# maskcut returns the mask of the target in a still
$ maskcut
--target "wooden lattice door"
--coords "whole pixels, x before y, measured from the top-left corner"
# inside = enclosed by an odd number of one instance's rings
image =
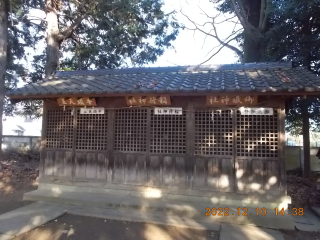
[[[145,185],[147,181],[147,172],[146,168],[147,156],[147,110],[145,107],[140,109],[121,109],[115,111],[115,125],[114,130],[115,152],[113,175],[113,183],[120,183],[136,185]]]
[[[150,155],[149,176],[148,186],[184,188],[187,187],[187,176],[186,139],[186,127],[187,115],[186,111],[182,111],[182,115],[155,115],[153,110],[151,110],[150,147]]]
[[[204,110],[197,110],[195,113],[195,166],[194,173],[193,188],[197,189],[227,191],[234,191],[234,111],[230,109],[224,110],[214,110],[206,109]]]
[[[74,138],[73,127],[73,111],[70,109],[62,110],[64,109],[49,109],[46,113],[46,127],[44,136],[46,141],[46,145],[42,152],[43,163],[44,163],[43,170],[44,168],[43,176],[44,178],[49,177],[50,179],[55,178],[64,179],[62,178],[71,179],[72,177],[72,167],[73,169],[72,161],[73,139]]]
[[[235,166],[236,174],[236,184],[238,192],[259,192],[263,193],[268,192],[278,192],[280,179],[279,158],[279,126],[278,109],[273,109],[273,115],[241,115],[240,111],[237,111],[236,116],[236,162]]]

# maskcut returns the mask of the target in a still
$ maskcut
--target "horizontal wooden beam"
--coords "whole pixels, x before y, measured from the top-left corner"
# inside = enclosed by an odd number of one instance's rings
[[[300,97],[305,95],[308,96],[320,96],[320,91],[315,91],[313,92],[213,92],[190,92],[172,93],[168,93],[172,96],[194,96],[217,95],[226,95],[235,94],[239,96],[253,95],[264,96],[293,96]],[[140,93],[118,94],[120,93],[108,94],[68,94],[69,97],[121,97],[142,96],[140,95],[148,96],[152,96],[164,94],[169,94],[160,92],[158,93]],[[59,94],[59,95],[18,95],[8,96],[12,99],[18,99],[22,100],[31,99],[44,99],[65,97],[66,95]]]

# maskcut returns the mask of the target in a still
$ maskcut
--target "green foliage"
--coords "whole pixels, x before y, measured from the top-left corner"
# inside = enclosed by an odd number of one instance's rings
[[[72,33],[65,39],[61,43],[61,56],[59,70],[66,69],[78,70],[83,69],[94,69],[115,68],[129,66],[142,65],[151,62],[155,62],[159,56],[163,54],[166,48],[171,47],[171,43],[176,39],[180,26],[174,17],[175,13],[166,13],[162,11],[163,3],[161,0],[109,0],[107,1],[100,0],[92,2],[88,1],[87,7],[80,6],[78,1],[61,1],[60,7],[59,26],[61,33],[64,33],[70,24],[82,14],[87,15]],[[37,67],[36,74],[32,74],[32,81],[42,79],[38,72],[43,72],[43,67],[35,66],[44,63],[44,54],[35,57],[33,66]],[[33,6],[41,7],[41,2],[34,1]]]
[[[301,115],[302,109],[302,99],[300,98],[295,98],[288,102],[288,104],[286,114],[286,131],[289,132],[293,136],[303,135],[302,128],[302,119]],[[316,97],[311,97],[306,99],[306,103],[309,107],[308,108],[308,113],[311,124],[310,132],[311,131],[316,132],[320,132],[320,99]]]
[[[27,57],[27,53],[26,48],[33,45],[37,40],[33,34],[31,28],[30,21],[26,20],[22,22],[17,20],[20,16],[22,11],[25,11],[25,5],[20,1],[10,1],[11,5],[9,15],[8,41],[7,56],[7,68],[5,76],[5,85],[6,91],[17,87],[19,80],[26,81],[28,76],[28,72],[25,65],[23,61],[26,61]],[[5,98],[4,107],[4,111],[5,115],[9,116],[14,114],[16,108],[15,107],[8,98]]]
[[[320,1],[308,0],[304,1],[296,0],[272,0],[269,12],[268,22],[266,31],[262,33],[264,37],[259,39],[260,45],[263,52],[263,57],[260,61],[292,61],[295,66],[304,66],[318,74],[320,73]],[[286,121],[286,130],[293,135],[297,135],[302,134],[301,98],[292,98],[287,102]],[[315,97],[308,99],[310,123],[313,131],[320,131],[320,99]],[[225,13],[234,13],[229,0],[212,0],[216,5],[219,11]],[[250,4],[261,0],[245,1],[241,1],[249,13],[253,11],[259,12],[259,9],[250,9]],[[244,44],[239,44],[241,48]]]
[[[180,27],[174,16],[176,12],[166,13],[162,10],[163,4],[162,0],[99,0],[95,1],[89,0],[85,1],[71,0],[52,0],[51,5],[59,14],[59,31],[66,36],[60,43],[60,64],[57,70],[102,69],[141,65],[151,62],[155,62],[159,56],[163,54],[166,48],[172,47],[171,43],[175,40]],[[34,56],[31,64],[32,68],[26,71],[26,66],[17,60],[26,58],[25,47],[35,47],[39,42],[44,40],[46,25],[44,21],[31,21],[27,16],[32,14],[32,9],[36,8],[45,11],[45,0],[32,0],[24,2],[23,6],[17,4],[14,8],[13,19],[20,24],[10,28],[10,53],[8,59],[7,85],[8,89],[17,87],[18,78],[30,83],[44,79],[46,51]],[[29,114],[33,113],[37,115],[42,103],[37,101],[32,104],[28,101],[23,104],[23,110],[15,111],[16,114]],[[14,106],[7,101],[6,115],[14,113]],[[77,22],[80,17],[84,18],[72,31],[68,32],[71,25]]]

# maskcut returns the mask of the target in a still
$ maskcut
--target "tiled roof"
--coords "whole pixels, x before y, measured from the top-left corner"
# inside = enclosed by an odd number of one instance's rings
[[[53,95],[88,94],[86,95],[107,94],[153,93],[185,93],[204,92],[208,93],[221,92],[272,92],[276,94],[281,94],[285,92],[301,92],[320,91],[320,78],[307,69],[299,67],[294,68],[291,63],[251,63],[247,64],[238,64],[176,67],[144,68],[113,69],[107,70],[93,70],[75,71],[57,72],[55,76],[47,80],[27,85],[9,92],[6,94],[11,97],[35,97]]]

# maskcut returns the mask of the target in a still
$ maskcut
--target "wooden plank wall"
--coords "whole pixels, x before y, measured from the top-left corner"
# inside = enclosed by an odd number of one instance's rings
[[[45,180],[56,180],[76,182],[101,182],[107,184],[111,184],[131,186],[143,186],[200,190],[211,191],[236,192],[243,194],[251,192],[279,192],[279,184],[283,182],[284,163],[283,148],[279,148],[280,153],[278,159],[268,158],[241,158],[233,156],[218,156],[194,155],[195,139],[195,119],[194,110],[198,108],[204,108],[205,97],[172,97],[172,107],[182,107],[186,111],[187,126],[186,135],[186,152],[182,154],[159,154],[150,152],[150,147],[148,143],[146,152],[123,152],[115,151],[114,141],[115,109],[126,106],[125,98],[101,98],[97,100],[98,106],[114,109],[108,110],[107,130],[106,132],[108,143],[105,150],[77,150],[75,146],[76,139],[77,115],[74,110],[73,149],[52,149],[46,148],[46,110],[62,109],[52,101],[45,101],[44,109],[41,158],[40,177]],[[279,108],[284,99],[270,98],[259,98],[260,106]],[[279,132],[284,131],[284,112],[281,112]],[[148,111],[147,139],[150,143],[150,111]],[[279,137],[279,145],[284,138]]]

